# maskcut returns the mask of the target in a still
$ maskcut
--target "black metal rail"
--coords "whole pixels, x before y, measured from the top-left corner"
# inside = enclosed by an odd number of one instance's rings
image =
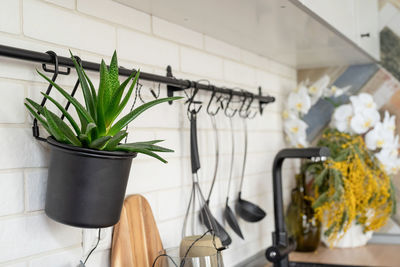
[[[168,85],[168,94],[169,96],[173,95],[173,92],[195,87],[200,90],[210,91],[214,91],[221,94],[227,94],[241,97],[247,96],[254,97],[254,99],[259,101],[260,106],[260,110],[262,110],[261,106],[275,101],[275,98],[271,96],[262,96],[261,91],[259,87],[259,93],[255,94],[243,91],[219,87],[194,81],[179,79],[172,77],[171,67],[168,67],[167,72],[167,76],[163,76],[144,72],[141,72],[140,79],[164,84]],[[41,63],[50,64],[54,64],[54,58],[47,53],[45,53],[8,46],[0,45],[0,56]],[[98,72],[100,68],[100,64],[82,60],[81,63],[84,69]],[[73,68],[74,66],[72,60],[68,57],[58,56],[58,60],[59,66],[69,67]],[[119,74],[125,76],[129,76],[134,70],[119,67]]]

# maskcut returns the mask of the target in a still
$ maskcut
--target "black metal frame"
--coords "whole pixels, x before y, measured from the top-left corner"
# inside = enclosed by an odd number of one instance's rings
[[[259,102],[259,110],[262,115],[263,106],[267,104],[275,101],[275,98],[271,96],[263,96],[261,93],[261,88],[259,87],[259,94],[253,94],[248,92],[219,87],[209,84],[204,84],[194,81],[174,78],[172,74],[172,70],[169,65],[167,68],[167,75],[163,76],[144,72],[141,72],[140,77],[141,80],[154,81],[152,82],[162,83],[167,85],[167,95],[172,97],[175,91],[181,91],[190,88],[195,88],[199,90],[214,92],[221,94],[226,94],[234,96],[245,97],[250,95]],[[50,54],[8,46],[0,45],[0,56],[8,57],[17,59],[24,60],[46,64],[54,64],[54,58]],[[81,64],[84,69],[98,72],[100,68],[100,64],[82,60]],[[58,65],[69,68],[73,68],[74,66],[72,60],[68,57],[58,56]],[[135,69],[132,70],[121,67],[119,69],[119,74],[123,76],[129,76]]]

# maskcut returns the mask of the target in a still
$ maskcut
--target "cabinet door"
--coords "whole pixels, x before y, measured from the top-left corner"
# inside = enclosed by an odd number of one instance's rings
[[[300,0],[300,2],[323,19],[337,30],[343,34],[354,42],[357,42],[357,37],[356,33],[357,29],[355,9],[355,0]]]
[[[358,39],[357,43],[368,53],[375,58],[379,60],[380,56],[379,30],[379,21],[378,0],[356,0],[357,27],[358,29],[357,39]]]

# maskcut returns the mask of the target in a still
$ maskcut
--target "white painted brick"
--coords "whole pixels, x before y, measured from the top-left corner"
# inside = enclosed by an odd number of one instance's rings
[[[10,46],[19,48],[32,50],[40,52],[45,52],[49,50],[51,50],[55,52],[60,56],[69,56],[69,54],[68,49],[64,48],[54,45],[39,43],[38,42],[33,40],[24,39],[22,39],[26,37],[16,36],[4,35],[0,35],[0,41],[2,45]],[[18,60],[19,63],[24,66],[28,66],[33,63],[26,61],[22,61]],[[41,65],[36,63],[37,69],[41,69]],[[3,57],[2,62],[7,58]],[[14,72],[10,69],[10,73]]]
[[[119,56],[123,59],[136,61],[137,62],[152,65],[163,67],[170,65],[175,69],[178,69],[179,63],[179,55],[178,46],[172,43],[144,34],[123,29],[118,29],[117,39]]]
[[[178,247],[182,238],[181,232],[182,234],[183,217],[181,217],[176,219],[157,223],[157,224],[162,242],[163,243],[163,247],[166,248]],[[173,231],[170,229],[174,229]]]
[[[40,40],[80,49],[87,50],[106,55],[111,55],[115,49],[115,27],[83,17],[73,13],[51,6],[39,1],[33,0],[24,0],[23,8],[24,22],[23,29],[25,35]],[[57,23],[49,23],[49,21],[57,21]]]
[[[23,189],[24,191],[23,172],[8,172],[6,173],[0,173],[0,194],[1,198],[0,205],[0,216],[18,213],[23,212],[24,206],[24,196]]]
[[[133,161],[130,178],[128,182],[127,191],[131,193],[148,192],[156,190],[165,190],[169,188],[180,187],[186,180],[186,184],[190,184],[190,179],[188,167],[189,167],[189,160],[186,161],[175,159],[170,160],[167,165],[157,160],[141,154],[137,159]],[[182,177],[185,177],[184,181]]]
[[[26,193],[25,191],[26,199],[26,211],[32,211],[43,210],[45,205],[46,190],[47,182],[47,177],[48,173],[46,169],[40,169],[36,170],[31,170],[25,171],[26,185]]]
[[[43,267],[47,266],[56,267],[75,267],[77,266],[82,255],[82,249],[80,248],[74,248],[76,249],[71,249],[58,253],[56,253],[38,258],[36,258],[30,261],[29,267]]]
[[[23,106],[25,94],[25,87],[21,84],[10,82],[4,82],[0,81],[0,96],[1,94],[0,103],[0,123],[25,123],[25,112]]]
[[[44,0],[47,2],[55,4],[60,6],[63,7],[71,9],[74,9],[75,7],[75,0]],[[94,4],[93,6],[95,6]]]
[[[187,208],[188,203],[190,196],[191,186],[187,186],[179,188],[170,190],[166,190],[158,192],[158,212],[155,214],[158,220],[162,221],[175,218],[179,216],[184,216]],[[172,208],[174,212],[171,212]]]
[[[232,61],[225,60],[224,63],[224,76],[226,80],[232,81],[237,83],[244,84],[251,86],[255,86],[256,84],[256,78],[255,69],[246,66]]]
[[[270,61],[269,59],[253,53],[246,50],[241,50],[241,61],[249,65],[255,66],[256,67],[260,69],[267,70],[269,69]]]
[[[205,50],[212,53],[222,56],[237,60],[240,60],[241,53],[241,49],[219,40],[213,38],[208,36],[204,37]]]
[[[167,39],[194,47],[199,49],[203,48],[203,35],[200,33],[191,30],[181,26],[153,16],[152,21],[153,32],[154,34]]]
[[[263,93],[266,91],[271,92],[281,92],[281,88],[280,90],[281,84],[281,80],[279,76],[277,75],[272,74],[269,72],[258,70],[256,72],[256,79],[257,85],[262,87]]]
[[[2,31],[12,33],[20,33],[20,1],[12,0],[2,0],[0,6],[0,31]]]
[[[103,20],[107,20],[113,23],[121,24],[121,25],[132,28],[142,31],[146,32],[150,32],[151,28],[151,19],[150,15],[140,11],[113,1],[109,0],[77,0],[77,10],[83,13],[97,17]]]
[[[0,246],[2,253],[0,253],[0,262],[8,261],[32,255],[51,250],[75,245],[81,242],[81,229],[67,226],[57,223],[48,218],[43,214],[14,218],[0,221],[0,235],[2,239]]]
[[[0,151],[3,151],[0,154],[0,169],[20,168],[27,167],[46,167],[47,163],[47,149],[44,144],[38,141],[33,138],[31,128],[0,128],[0,138],[3,142],[0,142]]]
[[[197,50],[181,47],[181,68],[183,72],[193,73],[204,76],[214,78],[222,78],[223,74],[223,64],[221,59],[215,56],[210,55]]]
[[[110,250],[102,250],[104,251],[100,251],[94,252],[87,262],[86,267],[93,267],[106,266],[110,266]]]
[[[292,79],[296,79],[297,75],[296,69],[290,67],[279,63],[271,60],[270,63],[270,71],[274,73],[277,73],[284,76]]]

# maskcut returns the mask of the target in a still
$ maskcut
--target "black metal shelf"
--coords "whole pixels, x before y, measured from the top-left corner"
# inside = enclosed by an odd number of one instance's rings
[[[168,95],[172,96],[174,91],[178,91],[194,87],[200,90],[216,92],[222,94],[228,94],[233,96],[246,97],[251,97],[259,101],[260,106],[276,101],[275,98],[271,96],[262,96],[260,87],[258,95],[242,90],[236,90],[228,88],[218,87],[210,84],[206,84],[184,79],[177,79],[172,76],[171,68],[168,65],[167,72],[167,76],[163,76],[150,73],[142,72],[140,74],[140,79],[164,84],[168,85]],[[0,45],[0,56],[29,61],[47,64],[54,64],[54,59],[50,54],[24,49],[2,45]],[[100,68],[100,64],[82,60],[81,63],[84,69],[98,72]],[[59,66],[69,67],[73,68],[74,66],[72,60],[68,57],[58,56],[58,62]],[[123,76],[128,76],[137,70],[133,69],[128,69],[121,67],[119,69],[119,74]]]

